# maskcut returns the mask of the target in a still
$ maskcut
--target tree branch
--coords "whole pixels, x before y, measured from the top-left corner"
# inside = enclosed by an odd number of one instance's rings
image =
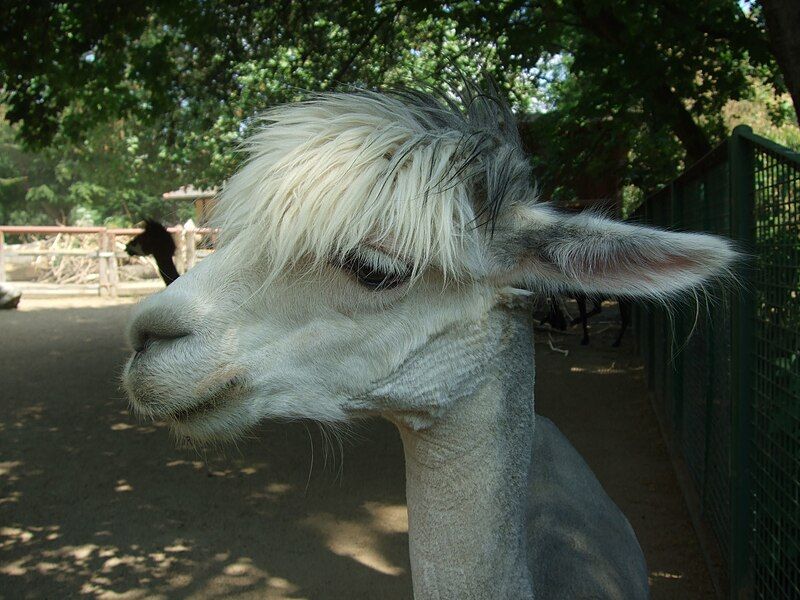
[[[373,42],[375,37],[383,26],[393,22],[402,9],[395,4],[395,10],[388,15],[386,19],[379,19],[368,33],[331,78],[327,88],[332,88],[341,82],[342,79],[352,66],[355,61],[368,45]]]

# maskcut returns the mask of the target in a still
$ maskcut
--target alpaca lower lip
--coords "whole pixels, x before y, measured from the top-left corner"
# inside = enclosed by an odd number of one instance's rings
[[[214,401],[206,401],[191,408],[179,411],[174,413],[169,416],[169,419],[181,422],[187,422],[203,415],[209,414],[219,407],[219,403]]]
[[[228,407],[245,390],[245,386],[239,378],[232,378],[223,385],[213,391],[203,400],[199,403],[191,407],[174,412],[168,416],[169,419],[180,422],[186,422],[198,419],[211,414],[222,408]]]

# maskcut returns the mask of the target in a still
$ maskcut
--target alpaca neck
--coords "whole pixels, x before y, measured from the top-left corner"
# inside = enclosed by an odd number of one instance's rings
[[[488,321],[497,347],[482,372],[483,380],[474,392],[455,401],[454,405],[429,428],[416,430],[400,426],[405,451],[410,552],[415,599],[531,599],[533,594],[527,560],[524,522],[533,432],[533,346],[531,322],[496,309]]]
[[[166,252],[161,253],[154,253],[153,255],[159,270],[159,274],[167,286],[168,286],[178,278],[179,274],[175,266],[172,255]]]

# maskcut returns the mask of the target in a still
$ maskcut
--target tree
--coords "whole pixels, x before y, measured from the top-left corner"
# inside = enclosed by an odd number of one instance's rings
[[[193,184],[217,183],[228,175],[238,159],[233,150],[260,111],[274,104],[303,97],[307,92],[356,84],[381,85],[418,79],[437,82],[454,65],[471,74],[492,58],[493,48],[474,46],[456,38],[452,19],[413,18],[402,3],[359,0],[278,3],[177,0],[167,3],[144,0],[126,4],[103,0],[74,0],[56,3],[9,1],[0,9],[0,75],[8,109],[7,119],[20,125],[19,134],[28,147],[48,146],[59,135],[77,142],[97,124],[120,118],[135,121],[157,133],[165,151]]]
[[[497,56],[492,46],[479,46],[459,37],[452,19],[415,18],[401,3],[354,0],[309,3],[293,1],[278,3],[180,0],[170,3],[140,1],[125,5],[107,0],[27,3],[12,0],[0,6],[0,93],[8,108],[6,116],[25,149],[37,152],[24,154],[49,166],[49,176],[31,179],[0,198],[6,213],[31,218],[35,209],[46,212],[48,220],[68,220],[78,197],[102,219],[114,211],[139,218],[146,209],[154,217],[165,209],[159,193],[184,184],[218,186],[233,170],[242,156],[235,150],[263,110],[274,104],[303,97],[310,91],[360,84],[373,85],[443,81],[460,73],[472,78]],[[28,173],[18,160],[13,174]],[[19,205],[20,189],[28,210]]]
[[[447,15],[459,24],[461,35],[496,44],[500,65],[519,69],[546,82],[545,117],[531,121],[525,132],[532,147],[539,147],[538,170],[547,190],[567,197],[590,192],[587,179],[601,177],[650,189],[675,175],[681,166],[698,160],[728,133],[722,118],[723,107],[730,101],[746,98],[752,93],[752,81],[764,79],[779,88],[780,82],[758,7],[745,8],[736,0],[655,0],[610,0],[602,3],[585,0],[513,0],[491,3],[477,3],[467,0],[441,5],[415,1],[414,6],[423,14]]]
[[[800,34],[800,3],[795,0],[761,0],[771,46],[777,62],[780,67],[786,86],[792,98],[798,122],[800,122]]]
[[[146,129],[134,123],[117,120],[96,125],[79,144],[71,143],[59,135],[52,146],[35,152],[28,151],[17,142],[15,128],[0,119],[0,223],[37,224],[72,223],[77,220],[120,225],[137,221],[145,217],[162,218],[173,222],[189,218],[191,207],[166,203],[161,198],[162,192],[171,188],[177,175],[175,165],[159,156],[161,151],[157,136],[145,134]]]
[[[603,118],[632,116],[640,121],[646,119],[669,128],[681,142],[690,160],[698,158],[710,149],[710,142],[719,132],[719,111],[726,101],[740,97],[748,91],[747,74],[755,69],[770,69],[772,61],[764,32],[757,19],[745,13],[736,0],[711,0],[700,3],[688,0],[665,2],[659,1],[613,0],[609,2],[590,2],[586,0],[543,0],[493,3],[459,2],[448,12],[473,35],[483,33],[483,40],[497,40],[502,64],[517,65],[525,69],[538,70],[543,56],[559,55],[569,57],[570,75],[580,82],[581,91],[574,104],[585,116]]]
[[[547,113],[537,119],[524,117],[527,142],[536,149],[535,166],[549,194],[563,197],[618,193],[620,186],[630,183],[647,190],[673,176],[682,165],[698,159],[727,133],[722,111],[727,102],[752,96],[752,81],[765,81],[780,91],[782,82],[767,37],[759,4],[744,9],[738,0],[608,0],[522,0],[431,2],[424,0],[356,0],[266,3],[249,0],[233,3],[221,0],[136,0],[124,4],[107,0],[73,0],[35,3],[7,0],[0,8],[0,94],[27,148],[69,143],[84,147],[91,133],[104,124],[122,122],[126,137],[153,145],[147,156],[173,177],[173,184],[217,185],[229,175],[242,157],[234,151],[265,108],[315,91],[358,84],[385,85],[413,81],[437,85],[462,75],[492,74],[520,112]]]

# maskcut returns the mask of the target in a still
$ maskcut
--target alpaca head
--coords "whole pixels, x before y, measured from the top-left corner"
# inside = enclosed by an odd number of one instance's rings
[[[512,115],[493,93],[467,90],[458,102],[414,92],[326,94],[305,102],[280,107],[267,114],[262,129],[249,141],[250,159],[225,186],[217,216],[222,236],[219,250],[164,291],[139,304],[131,320],[129,336],[135,352],[125,368],[124,383],[135,411],[169,421],[175,433],[198,440],[233,437],[266,418],[305,418],[338,423],[371,411],[412,427],[427,427],[460,393],[468,393],[493,349],[483,321],[504,288],[512,287],[544,292],[571,291],[668,299],[726,271],[736,255],[727,242],[709,235],[668,232],[610,221],[594,214],[564,215],[537,201],[527,158],[522,152]]]
[[[146,256],[151,255],[172,256],[175,252],[176,246],[172,236],[164,226],[155,220],[147,219],[145,221],[144,231],[130,240],[126,247],[126,253],[130,256]]]

